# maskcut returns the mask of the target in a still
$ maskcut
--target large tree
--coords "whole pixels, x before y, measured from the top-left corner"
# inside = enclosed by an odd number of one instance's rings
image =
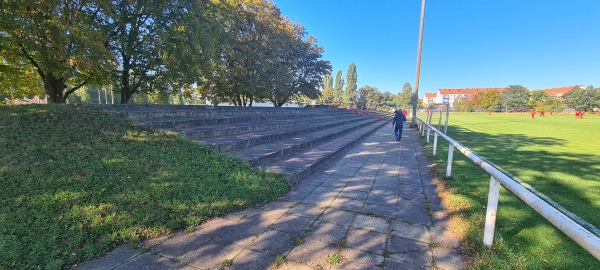
[[[52,103],[64,103],[69,95],[88,83],[101,82],[106,79],[105,71],[110,70],[113,63],[109,53],[104,46],[106,38],[99,20],[102,11],[95,1],[78,0],[68,1],[48,0],[44,1],[28,0],[7,0],[2,2],[0,13],[0,35],[2,52],[7,54],[6,58],[19,64],[26,63],[33,67],[43,83],[44,89]]]
[[[393,100],[393,104],[398,108],[406,108],[404,109],[412,108],[411,104],[412,106],[413,91],[411,86],[410,83],[406,82],[402,87],[402,91],[395,96]]]
[[[230,11],[228,16],[223,17],[223,25],[229,38],[222,41],[220,45],[221,50],[219,56],[211,60],[213,71],[202,75],[203,82],[200,88],[200,94],[210,99],[215,104],[219,102],[228,102],[240,106],[251,106],[254,100],[268,100],[276,106],[281,106],[287,102],[301,96],[316,98],[320,95],[319,87],[323,77],[330,69],[329,62],[320,60],[324,49],[316,44],[316,39],[312,37],[306,37],[307,33],[301,25],[290,21],[282,16],[276,5],[269,1],[259,0],[233,0],[220,4]]]
[[[520,85],[510,85],[507,90],[501,94],[502,103],[504,108],[508,111],[513,110],[521,110],[527,108],[527,103],[529,99],[529,95],[528,90],[524,87]]]
[[[211,10],[210,3],[203,1],[171,0],[137,1],[127,0],[113,0],[100,3],[104,11],[103,15],[104,23],[108,36],[107,46],[113,54],[118,63],[118,68],[113,72],[119,83],[119,87],[117,91],[121,93],[121,103],[127,103],[135,93],[160,91],[165,92],[177,90],[196,82],[201,70],[207,65],[203,58],[211,49],[204,44],[213,40],[205,26],[210,26],[210,22],[205,17],[206,10]]]
[[[580,87],[575,87],[563,96],[566,104],[571,108],[578,110],[583,110],[588,112],[596,108],[600,107],[600,94],[599,90],[590,85],[586,88]]]
[[[530,98],[528,102],[528,106],[537,110],[539,110],[544,109],[544,110],[549,108],[550,107],[545,104],[551,100],[551,99],[549,95],[546,92],[542,91],[533,91],[531,92],[530,93]]]
[[[355,108],[357,104],[357,78],[356,65],[353,63],[349,65],[348,72],[346,76],[346,85],[347,85],[345,90],[344,93],[343,105],[349,108]]]
[[[483,92],[479,101],[479,108],[492,111],[496,111],[496,110],[500,109],[500,93],[497,91],[492,90],[490,91]]]
[[[279,107],[286,103],[291,99],[301,95],[313,99],[318,98],[320,94],[319,87],[324,75],[331,71],[331,66],[329,62],[321,60],[323,48],[316,45],[316,39],[312,37],[303,40],[305,33],[304,28],[294,23],[294,34],[291,38],[291,43],[285,47],[289,49],[282,57],[284,62],[278,65],[270,66],[274,69],[269,74],[284,73],[279,76],[268,76],[271,78],[279,78],[279,81],[274,80],[274,84],[269,85],[270,93],[268,99],[272,102],[274,106]]]
[[[362,108],[363,107],[366,109],[373,110],[377,109],[381,105],[383,101],[383,97],[381,92],[377,88],[367,85],[362,87],[358,90],[359,94],[358,106]]]
[[[343,90],[345,82],[342,76],[342,71],[338,70],[336,74],[335,83],[333,94],[333,99],[332,104],[337,106],[342,105],[343,99]]]

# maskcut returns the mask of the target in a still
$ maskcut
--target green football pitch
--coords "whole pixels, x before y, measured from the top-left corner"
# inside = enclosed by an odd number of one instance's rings
[[[565,208],[596,227],[600,228],[600,115],[588,114],[582,119],[576,119],[574,115],[562,114],[548,115],[532,119],[530,115],[525,113],[451,113],[449,117],[448,135],[493,163],[527,183]],[[487,260],[500,268],[570,268],[574,267],[587,269],[600,268],[600,262],[594,258],[564,235],[507,190],[503,190],[500,197],[495,242],[499,239],[506,250],[502,252],[496,251],[481,255],[486,258],[479,258],[483,267]],[[456,150],[452,177],[448,182],[458,201],[462,200],[470,206],[467,212],[470,219],[481,219],[485,212],[489,180],[489,176]],[[435,159],[438,175],[445,172],[448,144],[441,139]],[[437,126],[439,122],[439,114],[433,114],[432,123]],[[429,151],[434,140],[430,140]],[[425,120],[425,115],[418,116]],[[442,124],[446,121],[442,116]]]

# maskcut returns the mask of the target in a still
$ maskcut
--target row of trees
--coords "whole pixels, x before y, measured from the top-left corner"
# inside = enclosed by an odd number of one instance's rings
[[[53,103],[62,103],[72,94],[86,85],[100,86],[111,85],[122,103],[128,103],[135,93],[156,93],[160,96],[179,95],[191,96],[199,95],[208,99],[214,104],[225,102],[248,106],[257,100],[268,100],[278,107],[297,97],[317,98],[323,76],[332,70],[330,63],[322,60],[323,48],[317,45],[315,38],[308,36],[303,26],[282,16],[276,5],[266,0],[153,0],[143,1],[121,0],[75,0],[69,1],[47,0],[3,0],[0,9],[0,95],[20,97],[38,93],[42,89]]]
[[[494,91],[480,92],[466,98],[456,99],[453,105],[453,110],[458,111],[470,111],[485,110],[498,111],[502,110],[511,111],[520,111],[528,109],[541,110],[552,110],[557,111],[563,108],[570,108],[578,110],[592,111],[595,108],[600,108],[600,88],[594,88],[592,85],[585,88],[577,86],[561,97],[559,98],[553,98],[543,91],[529,91],[524,87],[520,85],[510,85],[506,92],[501,93]]]
[[[356,65],[353,63],[349,65],[348,72],[346,76],[346,81],[344,81],[342,71],[338,69],[335,79],[335,86],[333,80],[332,73],[326,73],[323,79],[321,95],[318,100],[318,103],[351,108],[357,108],[358,97],[357,82],[358,78],[356,69]],[[343,87],[347,82],[346,88]]]
[[[346,77],[346,81],[344,81],[342,71],[338,70],[335,77],[335,83],[331,73],[326,73],[323,79],[321,95],[317,102],[323,104],[352,108],[380,109],[399,108],[408,108],[412,107],[412,100],[413,92],[410,83],[405,83],[401,92],[396,95],[386,92],[382,93],[378,88],[367,85],[357,90],[357,76],[356,65],[353,63],[349,65]]]

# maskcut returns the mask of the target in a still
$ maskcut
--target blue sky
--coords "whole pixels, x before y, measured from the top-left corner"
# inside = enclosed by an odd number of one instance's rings
[[[440,88],[473,88],[504,87],[514,84],[520,84],[532,90],[569,86],[578,84],[600,86],[600,0],[428,0],[426,10],[419,93],[422,98],[424,92],[436,92]],[[416,64],[421,0],[273,0],[284,16],[303,25],[325,50],[323,59],[331,62],[334,73],[341,69],[345,77],[349,65],[353,62],[357,65],[358,87],[369,85],[397,95],[406,81],[415,86]]]

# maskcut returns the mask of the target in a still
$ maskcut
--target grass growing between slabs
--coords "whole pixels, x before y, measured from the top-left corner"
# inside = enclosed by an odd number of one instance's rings
[[[213,154],[200,145],[163,131],[153,131],[135,128],[127,121],[102,112],[82,111],[73,106],[28,106],[0,107],[0,202],[0,269],[54,269],[67,268],[78,262],[99,256],[121,243],[139,244],[141,240],[193,227],[212,217],[266,202],[283,194],[288,189],[284,176],[254,170],[241,160],[222,155]]]
[[[484,113],[451,113],[449,120],[448,135],[485,158],[532,186],[562,206],[598,228],[600,224],[600,135],[600,115],[587,115],[582,121],[571,115],[559,114],[533,119],[529,115],[497,113],[490,115]],[[462,236],[462,245],[467,254],[470,269],[600,269],[600,262],[509,191],[502,187],[498,209],[494,247],[490,250],[484,247],[482,243],[490,176],[458,151],[454,151],[454,160],[451,178],[445,179],[447,161],[448,143],[440,138],[437,155],[432,157],[433,135],[426,147],[427,154],[433,162],[432,167],[442,186],[440,190],[451,215],[452,230]],[[433,115],[433,123],[438,123],[437,115]]]

